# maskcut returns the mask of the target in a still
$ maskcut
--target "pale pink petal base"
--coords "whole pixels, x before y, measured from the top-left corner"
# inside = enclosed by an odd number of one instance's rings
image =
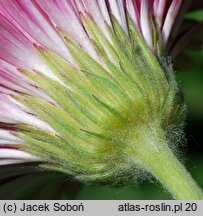
[[[20,163],[31,162],[37,162],[42,160],[41,158],[34,156],[33,155],[26,152],[20,151],[22,150],[12,149],[0,148],[0,165],[4,165]]]

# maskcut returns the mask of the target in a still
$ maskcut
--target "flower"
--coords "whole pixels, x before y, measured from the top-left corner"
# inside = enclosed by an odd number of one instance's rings
[[[54,0],[46,1],[32,0],[28,1],[22,0],[0,0],[0,26],[1,50],[0,75],[1,79],[0,94],[0,140],[0,164],[21,163],[33,161],[39,161],[42,167],[67,173],[82,181],[119,183],[129,182],[136,169],[144,168],[150,172],[162,182],[177,198],[200,197],[199,189],[193,191],[189,189],[193,181],[185,174],[185,170],[175,158],[169,147],[171,142],[176,142],[182,134],[182,129],[185,113],[185,106],[180,95],[171,67],[164,56],[174,23],[181,7],[182,0],[125,0],[108,0]],[[176,192],[174,188],[161,173],[175,164],[179,173],[172,173],[176,181],[177,174],[188,180],[185,188],[181,187],[182,181],[178,182],[182,192]],[[161,166],[166,158],[170,161],[165,168]]]

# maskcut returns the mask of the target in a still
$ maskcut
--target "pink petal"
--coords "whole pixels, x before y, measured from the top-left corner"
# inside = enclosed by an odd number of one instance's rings
[[[132,0],[132,1],[137,18],[139,24],[140,22],[140,16],[141,4],[142,0]]]
[[[155,0],[154,3],[154,14],[156,21],[157,24],[160,29],[162,28],[163,22],[165,15],[167,7],[168,1],[169,0]]]
[[[48,15],[53,24],[58,27],[64,31],[78,43],[93,57],[96,59],[98,58],[97,54],[86,33],[80,21],[80,19],[74,11],[70,3],[69,4],[66,0],[62,0],[58,1],[59,0],[42,1],[36,0],[39,5]]]
[[[111,10],[111,14],[115,17],[120,25],[123,29],[126,34],[128,34],[128,30],[126,20],[124,6],[124,1],[122,0],[110,0],[112,1],[108,1],[110,10]]]
[[[98,5],[102,14],[103,18],[107,24],[111,27],[112,27],[111,18],[110,20],[109,12],[107,8],[107,6],[105,0],[97,0]]]
[[[20,150],[8,148],[0,148],[0,165],[4,165],[20,163],[31,162],[41,161],[42,159],[38,157],[22,151]]]
[[[149,47],[152,48],[153,46],[152,36],[151,21],[151,16],[149,12],[149,5],[147,0],[142,0],[141,5],[140,22],[142,33],[145,40]]]
[[[170,36],[172,28],[174,23],[179,10],[182,2],[182,0],[174,0],[172,1],[166,16],[164,23],[162,32],[163,38],[163,43],[166,44]]]
[[[105,20],[102,14],[98,4],[96,0],[75,0],[76,9],[76,13],[80,16],[82,15],[83,17],[90,16],[92,16],[91,17],[109,41],[111,41],[107,29],[106,24],[107,20]]]
[[[19,159],[26,159],[31,160],[36,159],[36,157],[28,153],[24,152],[20,150],[8,148],[9,149],[0,148],[0,158],[6,158],[10,159],[8,158]]]
[[[126,4],[127,12],[128,12],[130,17],[137,27],[139,26],[138,21],[138,19],[137,19],[139,15],[138,13],[137,15],[137,12],[134,7],[132,0],[126,0]]]
[[[2,91],[8,94],[15,94],[16,91],[29,94],[36,96],[38,96],[46,100],[51,101],[51,100],[46,94],[42,92],[39,88],[35,87],[35,83],[29,79],[21,73],[20,73],[18,69],[12,65],[2,59],[0,59],[0,81],[1,89],[0,91]],[[6,91],[5,88],[6,86],[7,90],[10,89],[10,91]],[[2,88],[3,86],[4,88],[4,89]]]
[[[1,100],[0,109],[0,122],[14,124],[25,124],[33,126],[43,130],[48,131],[53,133],[53,129],[48,125],[44,122],[35,116],[36,115],[31,114],[30,115],[31,111],[27,112],[25,111],[29,110],[18,102],[14,100],[11,96],[1,93],[0,94],[0,102]]]
[[[0,146],[3,145],[10,144],[8,145],[15,144],[25,144],[27,143],[23,140],[12,134],[13,131],[8,129],[1,129],[0,127]]]
[[[52,77],[54,76],[53,74],[43,61],[39,56],[29,39],[24,36],[13,24],[0,14],[0,37],[1,43],[0,58],[1,58],[14,65],[17,67],[23,68],[30,71],[33,69],[39,70],[48,75]]]
[[[32,162],[36,162],[36,160],[29,160],[19,159],[0,159],[0,166],[8,165],[15,164],[19,164]],[[41,161],[39,160],[37,160],[37,161]]]
[[[33,1],[20,0],[16,0],[16,1],[11,0],[3,1],[5,0],[0,0],[1,5],[0,12],[5,16],[13,23],[15,24],[18,29],[26,35],[29,35],[37,44],[37,42],[50,49],[54,51],[71,62],[73,62],[71,57],[63,41],[59,35],[50,24],[47,17],[43,14],[41,10],[33,3]]]

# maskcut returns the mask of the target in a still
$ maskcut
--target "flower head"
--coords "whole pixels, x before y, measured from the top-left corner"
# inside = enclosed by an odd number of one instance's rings
[[[6,164],[31,161],[40,161],[42,166],[51,169],[65,172],[85,181],[119,181],[118,175],[126,173],[130,176],[135,167],[147,166],[146,159],[149,155],[165,151],[172,140],[178,139],[181,131],[185,107],[180,96],[171,67],[163,58],[162,51],[166,49],[171,32],[182,2],[181,0],[71,0],[51,0],[47,1],[33,0],[0,0],[0,34],[1,44],[0,59],[0,164]]]

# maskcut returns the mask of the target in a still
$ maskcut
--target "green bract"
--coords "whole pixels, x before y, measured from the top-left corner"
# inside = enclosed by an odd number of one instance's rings
[[[33,80],[42,90],[52,98],[54,102],[50,103],[34,96],[23,95],[17,98],[57,132],[53,134],[23,125],[16,126],[21,133],[20,137],[32,145],[23,145],[22,148],[42,158],[46,161],[42,166],[49,169],[61,171],[72,175],[77,179],[87,182],[118,183],[128,183],[132,178],[136,169],[145,168],[150,170],[148,163],[157,155],[162,154],[171,158],[172,152],[167,156],[171,144],[178,141],[182,132],[185,108],[170,65],[149,49],[144,40],[129,18],[129,25],[130,33],[128,37],[114,18],[113,23],[114,32],[107,27],[111,37],[112,45],[105,37],[91,18],[83,18],[84,23],[93,44],[100,57],[106,66],[102,66],[91,57],[65,33],[61,33],[72,56],[78,67],[73,66],[57,55],[45,48],[37,47],[39,53],[46,63],[55,74],[59,81],[54,80],[44,75],[39,71],[34,74],[21,71]]]

